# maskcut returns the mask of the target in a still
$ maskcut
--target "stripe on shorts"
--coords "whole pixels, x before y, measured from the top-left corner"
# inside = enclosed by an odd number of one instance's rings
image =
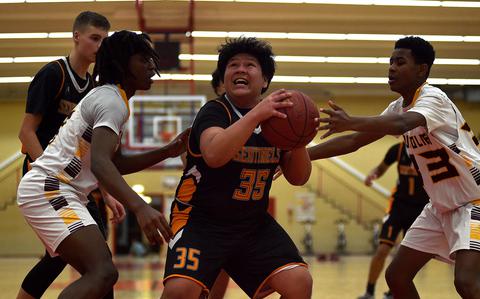
[[[81,170],[82,164],[81,160],[77,157],[74,157],[70,163],[69,163],[65,169],[65,171],[70,177],[74,178],[79,174]]]
[[[56,191],[60,189],[59,184],[59,179],[55,177],[47,176],[45,179],[44,191]]]
[[[470,249],[480,251],[480,206],[473,206],[471,211],[470,230]]]
[[[77,221],[79,222],[76,222],[68,226],[68,230],[69,228],[70,233],[72,233],[81,228],[84,227],[83,223],[81,221]]]
[[[60,196],[58,196],[49,201],[53,208],[57,211],[61,208],[68,205],[68,203],[65,198],[66,197]]]

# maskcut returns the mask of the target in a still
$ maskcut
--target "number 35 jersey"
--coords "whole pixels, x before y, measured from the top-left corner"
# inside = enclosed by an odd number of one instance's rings
[[[268,143],[258,131],[252,133],[247,141],[230,161],[218,168],[212,168],[207,165],[200,150],[200,136],[207,129],[213,127],[227,128],[238,120],[250,110],[233,106],[224,96],[219,98],[208,102],[201,108],[194,121],[188,142],[187,161],[184,172],[176,192],[176,197],[172,207],[171,219],[173,231],[183,222],[200,219],[217,224],[224,224],[233,229],[237,228],[243,230],[255,224],[259,218],[265,215],[268,207],[269,193],[274,172],[280,161],[281,151]]]
[[[421,173],[425,189],[429,196],[432,204],[442,212],[452,210],[471,202],[480,199],[480,152],[478,148],[478,141],[458,109],[442,90],[424,83],[417,91],[411,104],[406,107],[402,107],[403,101],[402,97],[391,103],[384,113],[394,113],[401,114],[407,112],[416,112],[424,116],[426,120],[426,125],[415,128],[405,133],[403,137],[409,154],[417,169]]]

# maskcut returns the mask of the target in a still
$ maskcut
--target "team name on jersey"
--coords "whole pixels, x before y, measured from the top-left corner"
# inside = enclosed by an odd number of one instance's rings
[[[237,153],[234,157],[233,161],[244,163],[265,164],[278,163],[280,160],[280,149],[273,147],[255,147],[243,146]]]
[[[427,133],[422,133],[418,135],[408,136],[407,134],[403,135],[406,147],[415,149],[423,147],[423,146],[432,145],[432,142],[431,142],[429,137],[428,137]]]

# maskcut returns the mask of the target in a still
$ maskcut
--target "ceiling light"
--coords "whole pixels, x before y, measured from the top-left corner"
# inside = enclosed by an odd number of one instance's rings
[[[273,78],[272,82],[291,83],[302,83],[347,84],[385,84],[388,82],[388,78],[384,77],[339,77],[317,76],[285,76],[277,75]],[[161,77],[155,76],[152,78],[155,80],[163,80],[186,81],[190,80],[197,81],[210,81],[212,77],[210,74],[176,74],[169,73],[165,74],[161,74]],[[480,85],[480,79],[469,79],[453,78],[449,79],[445,78],[429,78],[428,83],[436,85]],[[0,77],[0,83],[29,83],[34,77]]]

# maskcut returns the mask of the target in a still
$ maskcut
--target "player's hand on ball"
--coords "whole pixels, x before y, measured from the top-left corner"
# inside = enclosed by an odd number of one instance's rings
[[[135,214],[138,222],[141,228],[152,245],[153,244],[162,244],[162,238],[168,243],[171,238],[173,234],[170,227],[162,214],[145,203]]]
[[[325,134],[321,136],[322,139],[327,137],[333,134],[345,131],[350,129],[350,125],[351,119],[349,115],[339,106],[334,103],[331,99],[327,104],[333,109],[327,109],[321,108],[320,112],[328,115],[328,117],[320,118],[317,120],[321,123],[325,123],[326,124],[318,126],[318,130],[329,130]]]
[[[293,106],[293,104],[290,100],[289,102],[288,99],[292,94],[284,89],[281,89],[273,92],[261,101],[255,107],[251,112],[255,113],[258,119],[259,123],[271,117],[287,118],[287,115],[279,111],[279,109],[285,108]]]

